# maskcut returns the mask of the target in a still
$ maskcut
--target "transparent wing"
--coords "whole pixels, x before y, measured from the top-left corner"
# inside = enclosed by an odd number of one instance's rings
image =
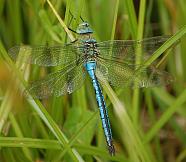
[[[108,41],[97,43],[97,47],[99,52],[98,57],[105,59],[119,60],[120,62],[122,61],[130,63],[133,63],[135,59],[136,48],[140,48],[142,49],[143,57],[142,59],[148,58],[148,56],[157,50],[162,44],[166,42],[166,40],[170,38],[170,36],[156,36],[158,37],[145,38],[147,39],[139,40],[118,40]]]
[[[56,72],[52,73],[48,75],[43,79],[36,81],[30,84],[28,88],[25,91],[26,96],[28,96],[28,93],[32,95],[32,97],[37,98],[46,98],[52,95],[57,96],[66,95],[64,94],[69,94],[78,89],[82,86],[83,83],[85,78],[85,74],[83,69],[83,65],[81,64],[77,65],[74,63],[71,64]]]
[[[160,85],[164,85],[168,84],[174,80],[172,76],[168,73],[164,71],[159,70],[152,67],[145,68],[141,68],[142,65],[138,66],[137,66],[130,64],[131,65],[124,63],[117,63],[111,60],[111,61],[108,60],[98,59],[97,62],[96,74],[99,80],[102,81],[106,80],[112,85],[118,87],[134,87],[132,88],[141,87],[151,87]]]
[[[17,46],[13,47],[9,50],[9,54],[12,59],[15,60],[20,59],[21,57],[21,61],[28,63],[35,64],[42,66],[55,66],[63,64],[67,64],[74,61],[74,60],[78,60],[80,56],[80,54],[75,44],[74,43],[70,43],[70,44],[55,46],[23,46]]]

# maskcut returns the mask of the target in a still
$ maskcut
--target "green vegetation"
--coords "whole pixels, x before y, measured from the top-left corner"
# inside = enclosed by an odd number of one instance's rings
[[[186,38],[183,36],[186,32],[186,1],[182,0],[148,0],[140,0],[138,4],[130,0],[90,0],[51,0],[52,7],[47,0],[1,0],[0,3],[0,162],[27,162],[35,161],[58,162],[64,161],[69,162],[83,161],[88,162],[99,161],[144,162],[186,162],[186,92],[185,88],[186,72]],[[33,65],[29,65],[12,62],[7,52],[10,47],[22,44],[36,45],[55,44],[62,44],[73,41],[76,36],[68,30],[68,26],[75,30],[80,21],[81,16],[90,23],[95,32],[94,37],[99,41],[115,39],[141,39],[145,37],[150,37],[158,35],[173,35],[169,40],[158,49],[154,53],[143,65],[147,67],[159,58],[163,59],[156,65],[161,69],[165,69],[176,78],[175,82],[167,86],[153,88],[139,89],[120,88],[114,90],[106,83],[102,85],[107,104],[113,132],[114,142],[116,149],[116,156],[112,157],[108,154],[95,97],[94,91],[88,76],[83,87],[71,95],[59,97],[52,97],[42,100],[29,100],[21,95],[28,81],[35,80],[51,72],[56,71],[59,67],[43,69]],[[136,63],[140,63],[140,51],[136,51]],[[171,48],[174,43],[177,43],[177,47]]]

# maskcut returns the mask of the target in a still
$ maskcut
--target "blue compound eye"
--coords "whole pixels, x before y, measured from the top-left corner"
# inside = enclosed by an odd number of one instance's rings
[[[90,28],[88,23],[86,22],[82,22],[84,23],[81,23],[78,27],[76,31],[78,34],[89,34],[93,33],[93,30]]]
[[[87,23],[85,23],[85,26],[88,27],[90,25]]]

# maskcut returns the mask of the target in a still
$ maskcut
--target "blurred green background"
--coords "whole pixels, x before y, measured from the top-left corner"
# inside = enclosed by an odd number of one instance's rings
[[[32,161],[39,162],[69,162],[80,161],[91,162],[96,161],[103,162],[110,161],[133,162],[186,162],[186,92],[185,88],[186,86],[186,39],[184,35],[186,32],[186,0],[180,0],[90,0],[50,0],[59,15],[66,25],[75,30],[80,21],[80,15],[85,20],[89,22],[95,33],[94,37],[99,41],[114,39],[140,39],[160,35],[174,35],[169,42],[163,45],[153,56],[165,56],[161,64],[160,68],[165,70],[175,77],[175,82],[167,86],[153,88],[139,89],[120,88],[112,90],[109,85],[103,86],[103,90],[107,105],[112,126],[114,142],[116,149],[116,156],[112,157],[108,154],[105,140],[102,128],[94,92],[89,77],[81,89],[70,95],[59,97],[51,97],[42,101],[36,100],[28,100],[21,96],[21,91],[26,84],[26,80],[34,80],[51,72],[57,70],[57,67],[45,69],[35,66],[23,65],[16,65],[11,60],[7,53],[9,48],[16,45],[27,44],[32,45],[59,44],[63,44],[71,41],[50,7],[46,0],[0,0],[0,162],[28,162]],[[162,53],[178,40],[180,40],[176,47],[164,53]],[[72,15],[76,18],[70,22]]]

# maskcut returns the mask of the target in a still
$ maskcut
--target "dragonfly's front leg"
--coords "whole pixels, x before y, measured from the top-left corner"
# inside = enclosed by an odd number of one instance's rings
[[[112,142],[112,135],[110,123],[108,115],[106,106],[102,92],[99,84],[94,72],[96,67],[96,62],[94,61],[87,61],[89,62],[85,63],[85,67],[92,80],[92,81],[96,95],[96,99],[99,107],[100,115],[104,132],[109,151],[110,154],[113,155],[115,154],[115,151],[114,146]]]

